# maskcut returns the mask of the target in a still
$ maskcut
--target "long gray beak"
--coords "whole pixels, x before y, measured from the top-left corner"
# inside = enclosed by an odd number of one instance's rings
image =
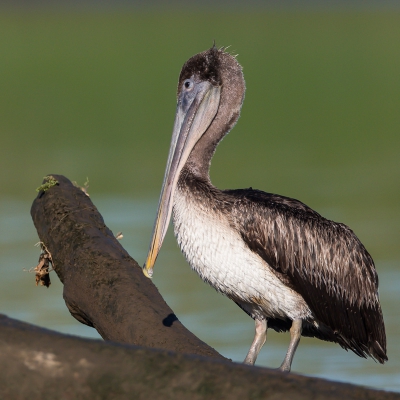
[[[146,261],[143,267],[143,272],[147,277],[151,278],[153,274],[153,267],[164,239],[169,223],[171,215],[173,203],[173,197],[180,173],[188,158],[194,146],[207,129],[216,115],[219,105],[221,88],[217,86],[213,86],[210,82],[204,81],[195,83],[191,80],[192,86],[189,90],[183,86],[179,95],[170,149],[155,222],[148,254]]]

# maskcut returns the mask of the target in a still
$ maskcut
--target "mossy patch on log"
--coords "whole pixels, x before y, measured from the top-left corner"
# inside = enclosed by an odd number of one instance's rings
[[[42,191],[45,192],[51,188],[52,187],[58,184],[58,181],[52,176],[50,175],[43,178],[43,183],[35,190],[38,192]]]

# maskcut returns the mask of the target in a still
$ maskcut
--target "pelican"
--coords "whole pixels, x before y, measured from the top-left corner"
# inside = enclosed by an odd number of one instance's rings
[[[284,372],[289,372],[301,335],[337,343],[343,348],[365,358],[369,356],[381,363],[387,361],[385,328],[378,295],[378,278],[372,258],[353,231],[345,225],[328,220],[298,200],[253,189],[221,190],[212,185],[209,175],[211,159],[218,144],[237,122],[244,98],[245,83],[240,63],[223,48],[219,48],[213,47],[190,58],[183,66],[179,77],[176,114],[169,154],[150,246],[142,272],[151,279],[153,268],[164,239],[172,215],[175,236],[182,252],[193,270],[206,282],[233,301],[255,320],[255,337],[243,363],[253,365],[266,339],[268,327],[279,332],[290,330],[290,343],[285,357],[279,369]]]

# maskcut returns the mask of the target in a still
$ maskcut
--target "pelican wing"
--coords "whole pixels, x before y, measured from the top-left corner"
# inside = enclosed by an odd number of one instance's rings
[[[326,340],[333,341],[363,357],[369,355],[381,362],[387,360],[385,330],[378,295],[378,278],[372,258],[352,230],[345,225],[325,219],[304,204],[296,200],[251,189],[223,192],[235,198],[232,208],[232,222],[249,248],[264,260],[283,282],[299,293],[306,301],[319,325],[317,329],[309,325],[309,334]]]

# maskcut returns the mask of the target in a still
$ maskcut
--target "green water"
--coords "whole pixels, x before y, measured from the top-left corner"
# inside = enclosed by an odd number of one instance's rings
[[[188,57],[211,46],[214,37],[219,45],[228,45],[243,66],[248,88],[240,122],[219,147],[213,162],[211,174],[214,184],[222,188],[253,187],[298,198],[327,217],[350,225],[374,257],[380,278],[380,295],[387,329],[389,362],[382,366],[321,341],[302,339],[292,369],[300,373],[400,391],[399,299],[400,177],[400,13],[392,12],[265,12],[252,13],[112,12],[103,12],[1,12],[0,21],[0,263],[2,270],[0,285],[0,313],[64,332],[98,338],[95,331],[76,322],[69,314],[62,300],[62,287],[54,274],[50,289],[35,288],[33,275],[22,271],[35,265],[39,252],[34,246],[38,239],[29,215],[30,205],[43,176],[49,173],[60,173],[82,184],[89,176],[91,197],[114,232],[124,231],[123,246],[142,264],[146,254],[167,156],[174,115],[176,84],[181,66]],[[191,272],[176,246],[173,235],[169,232],[156,266],[154,281],[169,304],[187,327],[226,356],[238,362],[244,358],[253,335],[253,323],[236,305],[216,293]],[[282,361],[289,339],[288,335],[270,333],[257,365],[277,367]]]

